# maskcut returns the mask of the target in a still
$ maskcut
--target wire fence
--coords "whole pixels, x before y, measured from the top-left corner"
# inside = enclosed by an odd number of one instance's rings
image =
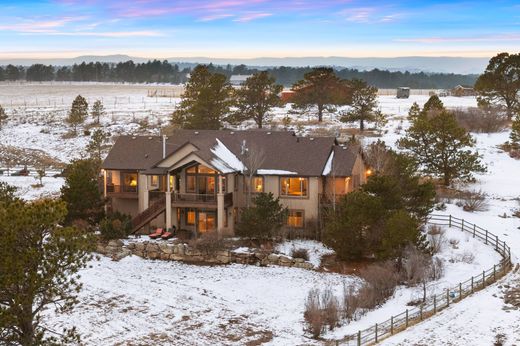
[[[408,309],[397,315],[391,317],[387,320],[380,323],[375,323],[373,326],[339,340],[333,342],[337,345],[358,345],[358,346],[374,344],[411,326],[429,317],[472,294],[475,292],[484,288],[495,282],[506,274],[512,267],[510,247],[496,235],[476,225],[450,215],[438,215],[434,214],[429,216],[427,223],[431,225],[454,227],[459,229],[463,232],[470,233],[473,237],[482,241],[487,245],[491,246],[501,255],[502,259],[499,263],[488,269],[455,286],[445,290],[443,293],[428,297],[420,306]]]

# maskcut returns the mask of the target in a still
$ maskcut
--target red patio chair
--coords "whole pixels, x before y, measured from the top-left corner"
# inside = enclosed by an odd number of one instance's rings
[[[152,239],[156,239],[160,237],[164,234],[164,229],[160,228],[159,228],[153,233],[149,234],[149,237]]]

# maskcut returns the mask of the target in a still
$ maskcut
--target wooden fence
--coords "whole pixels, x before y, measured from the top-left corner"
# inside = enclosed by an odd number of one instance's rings
[[[335,340],[333,343],[337,345],[372,345],[417,323],[458,302],[477,291],[482,289],[494,283],[500,278],[507,274],[512,267],[510,247],[496,235],[476,225],[450,215],[436,215],[434,214],[429,216],[427,224],[452,227],[457,228],[472,235],[473,237],[482,241],[487,245],[491,246],[501,255],[502,259],[499,263],[488,269],[451,288],[447,289],[443,293],[428,297],[426,302],[417,307],[408,309],[397,315],[391,317],[387,320],[379,323],[375,323],[372,327],[359,331],[340,340]]]

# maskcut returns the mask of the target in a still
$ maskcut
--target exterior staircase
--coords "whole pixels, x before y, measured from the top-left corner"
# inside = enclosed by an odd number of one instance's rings
[[[149,207],[132,219],[132,229],[131,233],[133,234],[135,233],[155,218],[166,210],[166,197],[164,196],[152,203]]]

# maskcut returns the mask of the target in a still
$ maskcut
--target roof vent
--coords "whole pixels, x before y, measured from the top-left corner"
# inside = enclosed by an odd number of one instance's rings
[[[267,135],[271,135],[271,132],[267,132]]]
[[[147,154],[145,154],[145,158],[148,158],[149,155]]]
[[[134,136],[132,136],[132,140],[135,140],[137,138]]]
[[[236,132],[233,131],[231,131],[230,134],[232,135]]]
[[[194,134],[197,135],[200,133],[197,131],[195,131]]]
[[[313,141],[315,139],[311,137],[310,140],[311,141]]]
[[[343,146],[342,149],[345,150],[348,148],[345,146]]]
[[[150,136],[150,137],[147,138],[150,140],[152,140],[154,138]]]

